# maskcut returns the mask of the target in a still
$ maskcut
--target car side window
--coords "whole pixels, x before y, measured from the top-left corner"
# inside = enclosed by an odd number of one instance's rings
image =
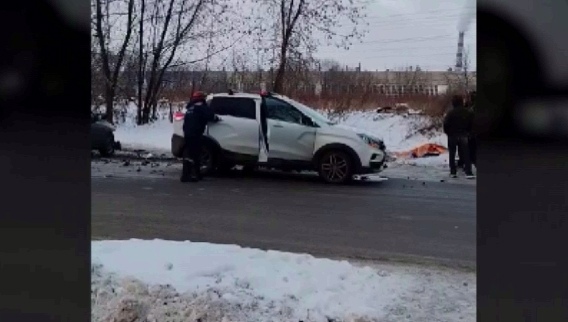
[[[303,115],[300,111],[290,104],[286,102],[270,97],[266,97],[265,99],[267,110],[267,118],[280,121],[304,125],[302,121],[303,119]]]
[[[256,119],[256,105],[254,100],[249,98],[237,97],[214,97],[211,101],[210,106],[215,114],[223,116],[223,115],[249,119]]]

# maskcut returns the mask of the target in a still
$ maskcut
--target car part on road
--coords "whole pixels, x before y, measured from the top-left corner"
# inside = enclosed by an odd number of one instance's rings
[[[353,163],[348,154],[340,150],[332,150],[327,152],[319,159],[318,172],[321,178],[328,183],[336,183],[340,184],[350,182],[353,178]]]

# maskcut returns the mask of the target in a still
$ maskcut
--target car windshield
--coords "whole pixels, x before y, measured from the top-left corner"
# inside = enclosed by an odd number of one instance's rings
[[[316,123],[320,126],[325,126],[334,125],[337,123],[335,123],[330,120],[325,116],[313,109],[305,105],[290,98],[283,96],[279,96],[279,98],[289,103],[297,108],[302,112],[311,118]]]

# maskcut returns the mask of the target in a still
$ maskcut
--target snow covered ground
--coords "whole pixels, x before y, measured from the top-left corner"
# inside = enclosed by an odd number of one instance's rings
[[[474,273],[443,269],[377,264],[360,264],[312,257],[308,255],[244,248],[232,245],[154,240],[129,240],[125,241],[92,241],[92,321],[241,321],[245,322],[266,321],[411,321],[415,322],[450,321],[476,321],[476,279]]]
[[[171,139],[173,127],[168,119],[161,119],[151,124],[142,126],[128,125],[118,125],[115,134],[116,139],[120,141],[123,147],[127,149],[143,149],[154,152],[166,153],[170,153],[171,147]]]
[[[353,112],[337,117],[333,117],[332,120],[337,121],[340,126],[350,128],[356,131],[364,131],[383,139],[388,151],[393,152],[404,152],[426,143],[432,143],[446,146],[446,136],[440,132],[433,133],[426,135],[417,132],[418,130],[428,126],[430,121],[428,117],[416,114],[379,114],[373,111],[369,112]]]

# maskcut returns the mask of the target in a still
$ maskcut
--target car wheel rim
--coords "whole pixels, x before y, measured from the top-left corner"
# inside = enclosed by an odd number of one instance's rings
[[[348,174],[348,162],[344,156],[337,154],[329,154],[323,161],[321,165],[321,170],[326,180],[333,182],[340,182],[344,180]]]

